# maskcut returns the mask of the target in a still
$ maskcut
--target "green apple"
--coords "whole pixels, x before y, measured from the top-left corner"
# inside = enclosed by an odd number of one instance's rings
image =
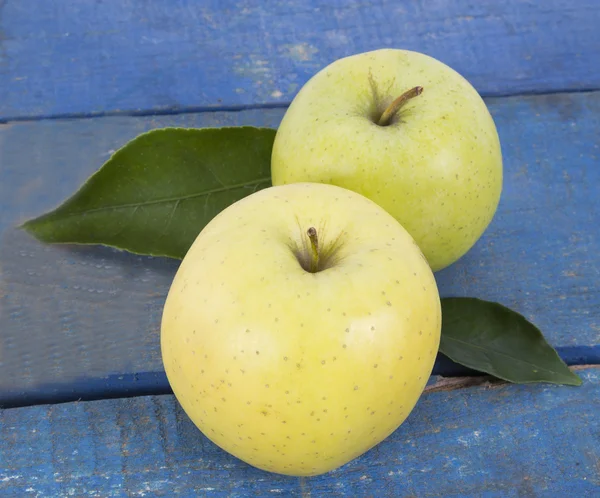
[[[494,122],[483,100],[466,79],[445,64],[421,53],[395,49],[383,49],[342,58],[326,67],[309,80],[293,100],[278,129],[272,153],[272,175],[274,186],[302,181],[334,184],[360,193],[374,201],[395,217],[417,241],[434,271],[447,267],[467,252],[484,232],[496,211],[502,188],[502,161],[500,145]]]
[[[161,351],[168,380],[183,409],[202,432],[217,445],[246,462],[267,471],[293,475],[317,475],[343,465],[383,440],[403,422],[421,395],[432,369],[440,341],[441,315],[439,296],[433,274],[414,240],[395,219],[375,203],[354,192],[331,185],[301,183],[261,190],[228,207],[212,220],[197,237],[178,270],[166,299],[161,327]]]

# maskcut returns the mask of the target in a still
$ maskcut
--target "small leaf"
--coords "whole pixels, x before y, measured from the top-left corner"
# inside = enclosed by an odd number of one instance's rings
[[[442,331],[440,351],[454,361],[463,365],[514,383],[548,382],[557,384],[580,385],[582,380],[569,369],[556,352],[545,340],[540,330],[521,315],[497,303],[471,298],[444,298],[442,302]]]
[[[224,208],[260,189],[270,187],[270,158],[276,130],[264,128],[235,127],[195,129],[165,128],[142,134],[117,151],[73,196],[56,209],[24,224],[23,228],[42,241],[53,243],[101,244],[141,254],[182,258],[203,227]]]

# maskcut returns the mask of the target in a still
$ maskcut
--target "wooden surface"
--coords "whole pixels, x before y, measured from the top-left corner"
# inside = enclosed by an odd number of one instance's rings
[[[271,474],[252,468],[219,449],[197,430],[170,395],[20,408],[0,411],[0,495],[5,496],[56,496],[172,496],[242,497],[249,496],[376,497],[380,498],[485,496],[490,497],[592,497],[600,495],[600,368],[580,370],[584,383],[580,388],[541,385],[520,386],[503,384],[492,387],[477,387],[424,394],[404,424],[376,448],[330,474],[302,479]]]
[[[282,1],[104,0],[0,0],[0,406],[25,406],[0,410],[0,496],[375,496],[600,497],[600,300],[598,281],[600,274],[600,3],[596,0],[493,1],[447,0]],[[582,387],[495,385],[426,393],[405,425],[369,453],[328,476],[301,480],[262,473],[228,456],[198,433],[170,394],[160,357],[158,333],[162,306],[178,262],[166,259],[141,257],[100,247],[43,246],[15,226],[52,208],[74,192],[115,150],[145,130],[167,126],[278,125],[288,103],[312,74],[339,57],[382,47],[408,48],[432,55],[463,73],[485,97],[497,124],[504,154],[505,180],[499,211],[485,235],[463,259],[436,275],[442,296],[472,296],[502,302],[531,318],[570,365],[584,365]],[[456,374],[462,370],[440,358],[434,372]],[[82,399],[99,401],[58,403]]]
[[[349,54],[389,46],[418,50],[439,59],[460,71],[485,95],[550,92],[599,88],[600,81],[600,31],[598,27],[600,4],[597,0],[545,0],[541,1],[401,0],[354,1],[334,0],[218,0],[198,2],[191,0],[52,1],[42,0],[3,0],[0,4],[0,120],[62,115],[87,115],[99,113],[200,110],[211,107],[226,108],[288,103],[310,76],[330,62]]]
[[[167,126],[215,126],[245,124],[277,127],[284,110],[273,109],[151,117],[120,117],[16,123],[0,128],[0,262],[0,297],[3,308],[0,321],[6,358],[0,367],[0,404],[15,406],[40,401],[77,400],[136,393],[169,392],[160,357],[158,332],[163,303],[178,262],[173,260],[141,257],[97,247],[45,246],[14,226],[55,206],[76,189],[118,147],[148,128]],[[498,212],[486,234],[462,260],[436,275],[442,296],[470,296],[499,301],[521,312],[536,323],[569,364],[600,363],[600,297],[597,281],[600,270],[598,227],[600,223],[599,168],[600,92],[487,99],[500,133],[505,163],[504,190]],[[456,373],[455,369],[438,362],[436,373]]]

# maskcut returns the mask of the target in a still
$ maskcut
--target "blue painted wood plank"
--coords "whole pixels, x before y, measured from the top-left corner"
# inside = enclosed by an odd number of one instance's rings
[[[142,257],[98,247],[44,246],[13,226],[55,206],[67,197],[119,147],[143,131],[162,126],[215,126],[248,124],[277,127],[283,109],[221,113],[207,113],[154,117],[118,117],[19,123],[0,127],[0,403],[6,406],[33,403],[169,392],[161,361],[158,335],[163,303],[178,263],[168,259]],[[534,321],[569,364],[600,363],[600,292],[597,284],[600,273],[600,208],[599,183],[600,92],[488,99],[488,103],[499,129],[505,161],[504,190],[498,213],[485,235],[463,259],[436,275],[442,296],[472,296],[502,302]],[[438,360],[435,373],[457,372]]]
[[[396,47],[420,51],[436,57],[464,74],[485,96],[533,92],[549,92],[600,88],[600,3],[596,0],[565,0],[484,2],[435,0],[386,0],[355,2],[323,0],[252,1],[216,0],[198,2],[191,0],[124,0],[117,2],[90,0],[51,2],[44,0],[5,0],[0,3],[0,120],[46,116],[141,111],[166,111],[288,103],[310,76],[332,61],[351,54],[384,47]]]
[[[221,450],[199,432],[170,395],[28,407],[0,411],[0,495],[5,496],[123,496],[198,496],[221,497],[270,496],[395,497],[549,497],[591,497],[600,495],[600,367],[579,370],[584,382],[580,388],[540,385],[521,386],[500,384],[425,393],[405,423],[378,446],[357,459],[326,475],[302,479],[263,472],[247,465]]]

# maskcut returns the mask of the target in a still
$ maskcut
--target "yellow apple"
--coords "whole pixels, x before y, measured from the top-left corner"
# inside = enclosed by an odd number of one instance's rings
[[[418,243],[434,271],[444,268],[462,256],[474,245],[491,221],[498,205],[502,187],[502,161],[500,144],[494,122],[483,100],[466,79],[442,62],[420,53],[396,49],[383,49],[347,57],[334,62],[312,77],[294,98],[277,131],[272,154],[272,176],[274,185],[302,182],[328,183],[351,189],[373,200],[396,218]]]
[[[327,472],[357,457],[387,437],[404,421],[420,397],[432,369],[440,341],[441,315],[439,296],[433,274],[414,240],[395,219],[375,203],[354,192],[331,185],[300,183],[262,190],[231,205],[211,221],[198,236],[179,267],[167,297],[161,327],[162,356],[168,379],[181,406],[200,430],[221,448],[254,466],[272,472],[294,475],[313,475]]]

